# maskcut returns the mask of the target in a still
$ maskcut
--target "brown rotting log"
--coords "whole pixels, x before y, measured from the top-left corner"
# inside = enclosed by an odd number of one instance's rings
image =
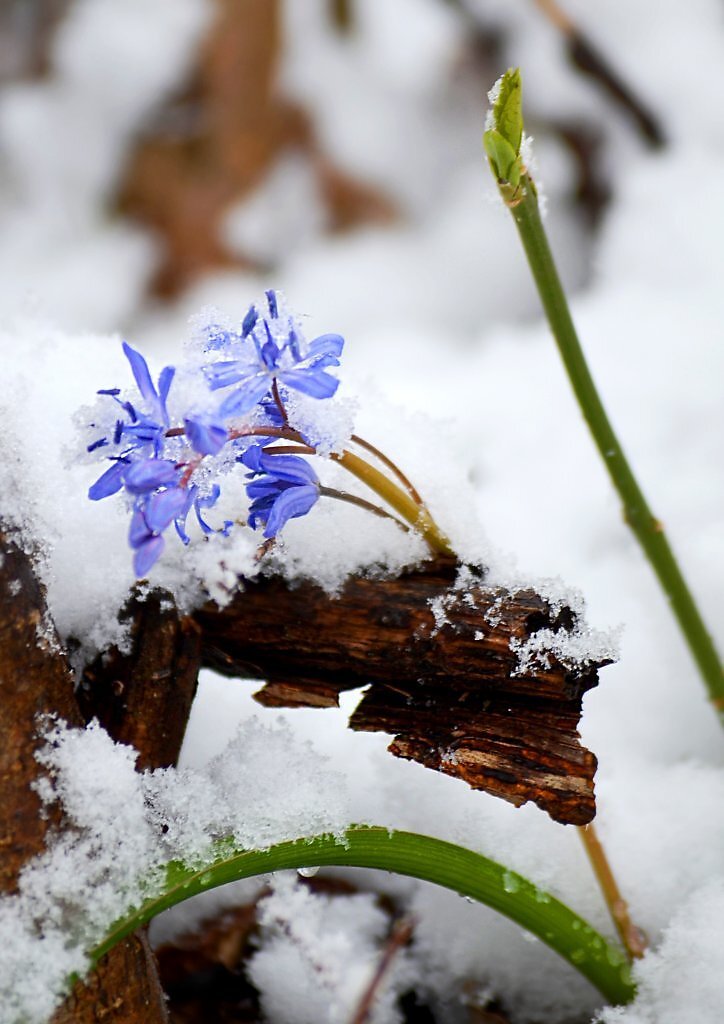
[[[48,831],[64,827],[56,807],[48,817],[41,816],[41,804],[33,785],[42,772],[34,756],[39,744],[38,729],[43,716],[56,715],[74,727],[84,724],[74,693],[73,682],[60,644],[47,617],[45,601],[28,556],[15,544],[11,535],[0,533],[0,734],[4,740],[0,746],[0,892],[15,892],[19,871],[28,859],[43,852]],[[117,946],[105,957],[89,985],[79,984],[70,998],[53,1018],[54,1024],[92,1024],[102,1020],[107,1024],[166,1024],[168,1017],[152,960],[143,940],[133,936]]]
[[[546,600],[532,590],[508,592],[479,583],[465,590],[455,588],[456,565],[438,561],[422,570],[389,580],[352,578],[336,599],[309,582],[293,587],[274,577],[251,583],[224,610],[209,604],[194,616],[202,628],[204,664],[226,675],[251,677],[266,681],[256,700],[268,706],[336,707],[340,691],[370,686],[350,720],[351,729],[383,731],[395,734],[391,752],[453,776],[519,805],[532,800],[558,821],[584,825],[595,816],[593,780],[596,757],[580,745],[577,730],[584,692],[597,684],[597,663],[567,669],[551,655],[550,666],[518,673],[518,655],[509,647],[512,639],[523,641],[542,628],[570,631],[576,618],[568,608],[554,614]]]

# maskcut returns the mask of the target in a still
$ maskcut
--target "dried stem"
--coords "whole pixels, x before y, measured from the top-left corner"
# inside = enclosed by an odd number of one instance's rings
[[[351,440],[372,454],[393,473],[408,491],[415,502],[419,505],[423,505],[424,503],[419,493],[414,486],[396,464],[375,446],[358,435],[352,434]]]
[[[365,1024],[369,1019],[376,998],[384,980],[389,971],[396,956],[403,947],[408,944],[412,936],[414,927],[414,919],[404,918],[395,922],[376,969],[360,1001],[356,1011],[349,1024]]]
[[[648,945],[645,933],[631,921],[628,905],[619,889],[603,847],[592,824],[582,827],[578,827],[578,831],[603,894],[617,931],[630,960],[642,958]]]
[[[409,532],[410,527],[382,508],[356,495],[333,488],[323,486],[319,486],[320,495],[337,499],[356,506],[370,512],[382,518],[389,519],[405,532]]]

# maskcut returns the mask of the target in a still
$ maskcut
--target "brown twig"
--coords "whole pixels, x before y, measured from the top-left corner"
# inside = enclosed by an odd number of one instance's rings
[[[337,489],[324,486],[320,486],[320,495],[336,499],[356,506],[372,513],[381,518],[389,519],[405,532],[410,532],[410,527],[395,516],[378,506],[359,496],[343,491]]]
[[[355,443],[373,455],[394,474],[403,485],[415,502],[422,506],[424,503],[418,491],[407,477],[402,471],[394,462],[375,446],[358,435],[353,434],[350,439]]]
[[[415,922],[412,918],[402,918],[395,922],[375,971],[349,1024],[366,1024],[372,1011],[375,1000],[396,956],[403,947],[409,943],[413,933]]]
[[[565,38],[569,58],[577,69],[596,80],[611,100],[628,113],[635,123],[645,140],[654,148],[662,147],[666,140],[658,119],[612,66],[608,59],[579,28],[555,0],[533,0],[549,21]]]
[[[587,853],[615,926],[630,960],[642,958],[649,944],[645,933],[632,922],[627,903],[624,899],[619,888],[604,849],[592,824],[590,824],[577,830],[578,831]]]

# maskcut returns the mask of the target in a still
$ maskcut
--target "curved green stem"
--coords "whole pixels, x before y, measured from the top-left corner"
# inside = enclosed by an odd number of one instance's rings
[[[349,866],[382,869],[435,883],[486,905],[512,919],[560,954],[593,984],[611,1004],[629,1003],[635,993],[623,952],[603,939],[588,923],[555,898],[542,891],[526,879],[490,859],[441,840],[411,833],[366,826],[352,826],[340,837],[325,835],[281,843],[263,851],[241,851],[229,840],[217,841],[215,860],[196,870],[175,861],[168,865],[165,889],[160,896],[150,899],[116,923],[103,941],[90,954],[93,965],[122,939],[163,911],[197,894],[227,882],[285,869],[325,866]]]
[[[548,321],[577,399],[611,479],[622,501],[625,519],[640,543],[661,585],[706,686],[710,698],[724,723],[724,670],[716,649],[667,539],[661,522],[652,513],[627,460],[622,447],[611,425],[587,365],[571,316],[542,223],[534,184],[527,174],[523,174],[516,188],[504,182],[498,185],[515,221]]]

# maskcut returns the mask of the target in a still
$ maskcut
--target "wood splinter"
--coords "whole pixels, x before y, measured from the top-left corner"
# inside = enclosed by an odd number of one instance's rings
[[[195,614],[202,631],[202,663],[225,675],[264,679],[266,685],[254,696],[262,705],[277,707],[337,707],[340,692],[363,686],[368,687],[350,722],[351,729],[392,733],[391,753],[464,780],[470,785],[520,805],[532,800],[558,822],[582,825],[593,820],[595,756],[580,745],[578,730],[584,692],[597,685],[601,661],[566,667],[550,654],[548,667],[532,666],[518,675],[518,655],[511,647],[511,640],[523,643],[541,629],[571,632],[576,616],[568,607],[555,613],[547,601],[531,589],[512,592],[485,586],[483,578],[464,589],[455,586],[459,566],[439,560],[393,580],[352,578],[335,599],[311,582],[292,587],[276,577],[251,582],[224,610],[210,604]]]

